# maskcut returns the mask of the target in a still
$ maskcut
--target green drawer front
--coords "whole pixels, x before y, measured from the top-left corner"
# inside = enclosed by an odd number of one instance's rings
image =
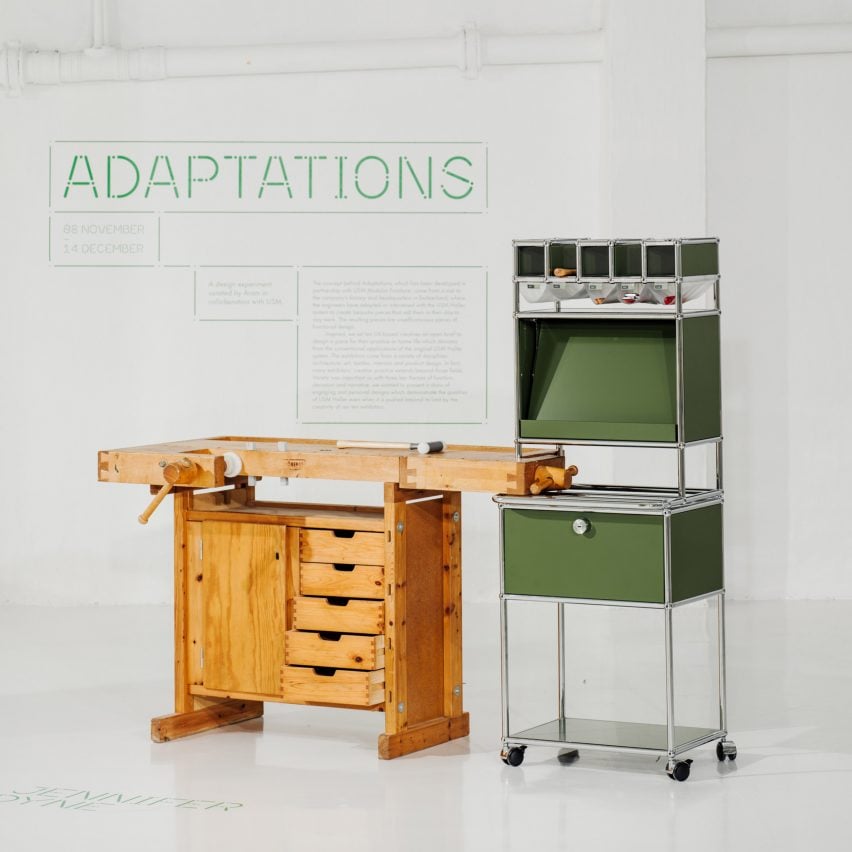
[[[662,516],[608,514],[595,512],[505,509],[503,513],[504,592],[511,594],[662,603],[664,599],[664,541]],[[585,518],[592,525],[588,533],[580,536],[573,531],[572,524],[578,518]]]

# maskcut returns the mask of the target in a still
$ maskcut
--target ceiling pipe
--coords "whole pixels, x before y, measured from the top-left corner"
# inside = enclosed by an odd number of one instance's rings
[[[603,57],[602,31],[554,35],[483,36],[474,24],[469,24],[453,36],[363,41],[248,46],[194,47],[145,47],[127,50],[105,46],[101,37],[101,47],[77,52],[42,51],[25,49],[15,42],[0,48],[0,88],[16,94],[26,86],[109,81],[145,81],[179,78],[298,73],[449,68],[458,69],[466,76],[475,78],[482,66],[557,64],[601,61]]]
[[[727,58],[781,56],[845,53],[852,52],[852,24],[810,24],[754,27],[716,28],[708,29],[706,37],[706,54],[708,58]]]

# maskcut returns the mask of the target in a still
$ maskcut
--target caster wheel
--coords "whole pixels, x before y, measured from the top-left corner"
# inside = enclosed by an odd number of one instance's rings
[[[522,765],[524,758],[526,749],[523,747],[510,747],[501,757],[504,763],[510,766],[516,767]]]
[[[735,760],[737,756],[737,749],[735,743],[728,741],[718,741],[716,748],[716,753],[717,759],[721,762],[725,760],[726,758],[731,761]]]
[[[680,782],[687,780],[690,774],[690,767],[692,760],[675,762],[671,769],[667,770],[669,777]]]
[[[560,764],[567,765],[576,762],[579,758],[579,753],[577,749],[561,749],[557,755],[557,759]]]

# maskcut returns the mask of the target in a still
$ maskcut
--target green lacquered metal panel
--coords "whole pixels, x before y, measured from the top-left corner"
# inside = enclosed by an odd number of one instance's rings
[[[692,441],[721,436],[721,392],[719,315],[689,318],[682,321],[684,389],[684,440]]]
[[[718,249],[718,243],[714,240],[709,242],[691,243],[685,243],[681,245],[681,273],[683,277],[715,275],[719,274]]]
[[[722,508],[721,503],[671,515],[672,600],[676,602],[723,589],[723,559]]]
[[[666,320],[524,320],[519,321],[520,437],[589,440],[673,441],[676,418],[676,360],[674,323]],[[536,424],[532,421],[550,421],[546,424]]]
[[[674,423],[646,423],[624,422],[625,423],[537,420],[521,420],[520,435],[525,438],[560,439],[568,435],[575,440],[592,440],[654,442],[676,442],[676,427]]]
[[[503,513],[504,591],[508,594],[662,603],[664,599],[664,545],[662,516],[609,514],[594,512],[505,509]],[[572,524],[579,517],[590,522],[590,531],[580,536],[573,531]]]
[[[519,321],[517,327],[517,356],[518,360],[517,369],[518,373],[517,402],[520,412],[528,412],[536,345],[536,339],[538,331],[538,324],[534,321]]]

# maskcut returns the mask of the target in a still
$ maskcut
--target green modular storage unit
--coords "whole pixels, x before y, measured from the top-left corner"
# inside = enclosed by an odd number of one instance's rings
[[[665,756],[667,773],[678,781],[688,778],[690,761],[679,759],[684,752],[715,740],[718,760],[736,758],[736,746],[727,738],[725,694],[722,445],[718,239],[689,240],[602,240],[568,239],[516,242],[515,304],[516,354],[516,445],[519,456],[534,445],[557,445],[567,457],[572,445],[669,448],[677,453],[677,482],[668,488],[580,485],[563,492],[532,497],[494,497],[500,508],[501,614],[503,732],[501,757],[510,765],[520,765],[527,745],[542,744],[573,749],[577,746],[646,752]],[[560,667],[564,667],[564,611],[573,603],[663,610],[666,654],[666,724],[575,718],[567,712],[563,669],[558,672],[560,704],[557,718],[520,731],[512,730],[509,709],[508,607],[512,605],[557,606]],[[672,613],[675,608],[709,600],[717,601],[719,726],[699,727],[676,724],[673,660]],[[685,450],[699,444],[715,445],[715,484],[703,488],[687,487]]]

